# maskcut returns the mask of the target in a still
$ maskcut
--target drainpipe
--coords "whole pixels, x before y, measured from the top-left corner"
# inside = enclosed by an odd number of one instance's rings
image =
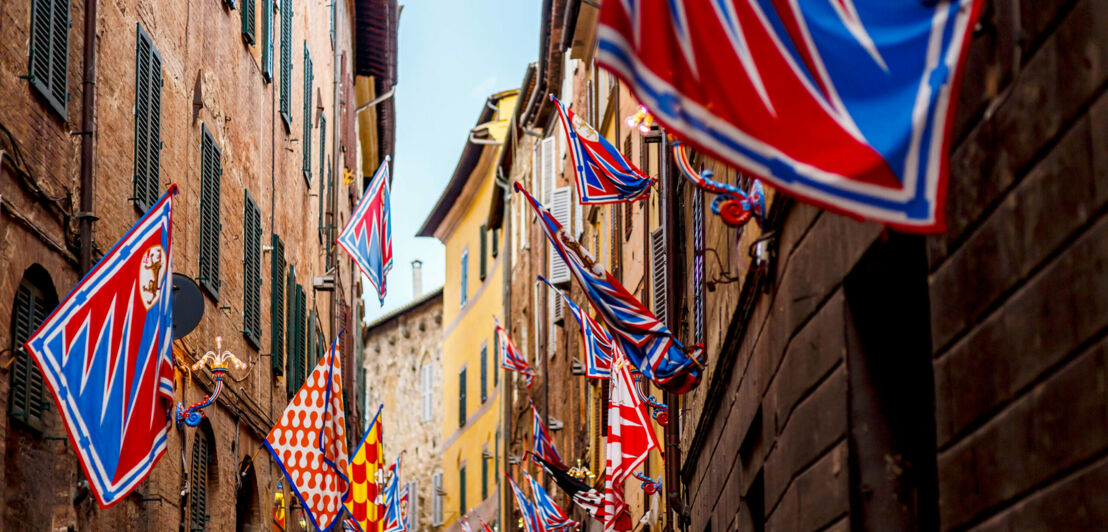
[[[679,256],[677,242],[675,238],[675,218],[678,214],[675,182],[670,170],[670,152],[665,134],[663,131],[660,146],[659,161],[663,206],[663,221],[667,259],[665,275],[667,279],[666,308],[666,326],[672,326],[677,306],[677,291],[674,286],[676,265],[674,261]],[[664,494],[663,501],[666,518],[666,531],[673,532],[677,530],[673,519],[675,512],[674,503],[680,501],[679,469],[681,464],[680,431],[680,397],[676,394],[666,391],[663,395],[663,400],[668,407],[669,421],[665,427],[663,436],[665,457],[664,468]]]
[[[502,185],[501,179],[502,175],[501,169],[498,165],[497,172],[497,186],[502,187],[505,198],[502,209],[504,220],[503,226],[504,238],[504,245],[501,251],[503,255],[503,301],[505,326],[511,331],[511,305],[512,285],[511,281],[512,257],[512,244],[511,208],[512,190],[505,179]],[[508,383],[510,382],[508,372],[504,371],[500,380],[501,392],[501,441],[503,472],[509,472],[511,466],[508,459],[510,452],[511,414],[511,397]],[[510,519],[508,511],[511,507],[511,502],[508,498],[508,493],[502,478],[497,479],[500,499],[499,530],[504,531],[510,530],[507,524]]]
[[[96,21],[98,0],[86,0],[84,23],[83,61],[84,69],[82,85],[81,148],[80,179],[80,193],[78,219],[79,249],[79,266],[82,277],[91,269],[92,240],[92,222],[96,219],[93,213],[93,180],[94,140],[93,136],[96,68]]]

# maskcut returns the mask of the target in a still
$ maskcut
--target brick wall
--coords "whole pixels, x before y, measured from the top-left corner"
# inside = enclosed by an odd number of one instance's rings
[[[707,294],[709,372],[702,387],[686,396],[683,478],[686,487],[691,530],[800,530],[899,529],[892,522],[923,530],[1095,529],[1103,519],[1108,435],[1101,427],[1108,402],[1104,393],[1108,295],[1105,203],[1108,198],[1108,100],[1104,95],[1108,58],[1108,6],[1095,1],[990,1],[973,43],[957,121],[947,208],[950,229],[943,235],[915,241],[786,200],[772,206],[779,251],[770,275],[749,272],[727,259],[745,258],[747,234],[739,242],[708,213],[706,243],[725,259],[718,267],[708,258],[707,278],[722,270],[740,274],[741,281]],[[889,312],[926,311],[915,323],[929,324],[921,340],[894,345],[875,340],[858,287],[877,278],[869,258],[898,246],[911,250],[902,257],[911,268],[883,280],[918,287],[930,303],[888,305]],[[893,453],[884,467],[874,462],[873,448],[900,448],[919,457],[910,463]],[[911,397],[888,390],[874,375],[920,390]],[[873,405],[908,413],[900,420],[883,419]],[[685,270],[691,271],[691,248],[685,247]],[[904,443],[914,429],[920,445]]]

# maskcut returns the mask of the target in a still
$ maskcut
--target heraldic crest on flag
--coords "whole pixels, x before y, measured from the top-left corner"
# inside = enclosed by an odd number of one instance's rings
[[[646,409],[637,392],[628,362],[623,356],[617,356],[613,361],[610,383],[610,397],[608,419],[608,431],[605,454],[606,462],[603,516],[605,530],[628,530],[632,527],[624,496],[624,483],[646,459],[651,449],[661,449]]]
[[[573,301],[562,291],[558,289],[543,276],[539,275],[539,279],[561,296],[578,322],[581,330],[586,362],[586,377],[598,379],[607,379],[610,375],[610,366],[615,343],[607,331]]]
[[[773,185],[829,209],[914,232],[944,231],[944,206],[953,117],[968,46],[983,0],[770,2],[673,0],[666,2],[604,1],[599,16],[597,62],[627,83],[639,101],[674,134],[721,159],[767,179]]]
[[[504,369],[522,374],[525,378],[527,387],[530,388],[533,382],[534,373],[527,360],[515,345],[505,330],[494,317],[495,325],[495,330],[498,337],[500,366]]]
[[[393,264],[393,258],[391,236],[391,220],[389,172],[390,157],[387,155],[374,175],[368,188],[352,214],[346,226],[339,235],[337,242],[351,257],[376,290],[382,305],[386,294],[386,278]]]
[[[701,346],[684,347],[670,330],[593,258],[529,192],[516,181],[515,190],[523,194],[541,221],[541,226],[554,250],[563,260],[610,332],[620,351],[645,375],[665,390],[675,393],[684,393],[698,386],[702,375],[699,358],[704,354]]]
[[[343,504],[358,528],[362,532],[378,532],[384,516],[384,505],[381,500],[383,489],[381,483],[384,473],[382,418],[383,405],[381,405],[351,457],[348,468],[348,477],[350,481],[350,487]]]
[[[344,495],[348,489],[348,459],[338,343],[341,330],[327,354],[322,357],[301,388],[293,397],[264,443],[288,479],[293,492],[299,499],[309,520],[318,530],[327,531],[338,523]]]
[[[569,149],[576,177],[576,183],[581,204],[603,204],[636,201],[648,197],[653,180],[624,158],[617,148],[611,144],[580,117],[563,105],[553,94],[549,96],[558,111]]]
[[[172,203],[178,187],[174,184],[80,281],[24,345],[45,378],[85,474],[101,508],[118,503],[146,477],[165,450],[173,403],[172,328]]]

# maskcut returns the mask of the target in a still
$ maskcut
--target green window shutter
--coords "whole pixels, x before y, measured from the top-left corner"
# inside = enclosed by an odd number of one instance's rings
[[[12,349],[14,356],[11,372],[10,383],[9,414],[40,434],[44,430],[43,415],[48,405],[44,380],[42,375],[28,353],[23,348],[23,344],[42,323],[52,309],[47,308],[47,304],[41,292],[33,286],[24,281],[17,288],[12,307]]]
[[[255,6],[256,0],[244,0],[240,11],[242,19],[242,34],[245,42],[252,45],[255,43],[255,31],[256,19]]]
[[[331,46],[334,50],[336,43],[336,10],[337,0],[330,0],[330,36]]]
[[[286,288],[287,299],[286,314],[286,360],[287,368],[286,375],[287,391],[290,396],[298,390],[299,386],[297,382],[299,372],[297,371],[296,334],[297,327],[296,312],[296,277],[295,268],[290,265]]]
[[[195,431],[190,471],[189,494],[189,519],[190,531],[204,531],[208,520],[207,509],[207,491],[208,469],[211,461],[207,432],[201,429]]]
[[[465,426],[467,415],[466,402],[467,368],[463,368],[459,373],[459,426]]]
[[[314,309],[308,311],[308,322],[307,335],[306,339],[308,356],[306,360],[306,376],[312,367],[313,368],[316,362],[316,357],[318,353],[317,336],[315,333],[317,329],[316,324],[316,314]]]
[[[144,212],[156,202],[160,195],[160,152],[161,148],[160,121],[162,82],[161,68],[162,60],[148,33],[137,24],[136,67],[135,116],[134,174],[133,179],[133,199],[137,207]]]
[[[482,404],[487,401],[487,383],[488,367],[487,346],[483,346],[481,349],[480,364],[480,395]]]
[[[313,126],[312,107],[313,65],[311,56],[307,41],[304,41],[304,85],[303,114],[304,120],[302,140],[302,168],[305,179],[310,187],[311,183],[311,135]],[[322,189],[319,196],[322,197]]]
[[[267,82],[272,81],[273,73],[273,31],[274,19],[273,15],[274,9],[274,0],[262,0],[263,17],[262,68],[263,79]]]
[[[482,466],[481,489],[481,500],[483,501],[488,498],[489,487],[488,468],[488,458],[482,456],[481,462]]]
[[[281,13],[281,29],[280,46],[281,50],[280,67],[281,71],[280,90],[280,113],[287,129],[291,130],[291,84],[292,62],[291,42],[292,36],[292,4],[291,0],[280,3]]]
[[[466,469],[464,466],[459,469],[459,500],[460,506],[459,515],[464,515],[467,513],[466,494]]]
[[[244,307],[244,322],[243,333],[251,344],[256,348],[260,347],[261,335],[261,233],[262,235],[260,210],[247,192],[245,194],[244,215]]]
[[[479,269],[479,278],[482,282],[486,279],[487,273],[487,249],[488,229],[486,225],[482,225],[480,228],[480,246]]]
[[[495,259],[498,255],[499,249],[499,245],[498,238],[499,230],[491,230],[491,256]]]
[[[31,0],[31,23],[29,59],[29,82],[46,100],[50,107],[64,119],[67,117],[66,105],[68,100],[67,83],[67,59],[70,22],[69,16],[70,4],[69,0]]]
[[[271,333],[271,361],[274,375],[284,375],[285,347],[284,331],[285,327],[284,305],[285,297],[285,275],[286,263],[283,243],[278,235],[271,234],[271,307],[270,311]]]
[[[221,153],[215,142],[214,138],[206,127],[202,125],[200,221],[201,230],[198,281],[214,299],[218,300],[220,285],[220,240],[221,224],[220,205]]]
[[[297,284],[296,289],[296,323],[297,327],[296,338],[296,361],[298,373],[298,379],[297,388],[303,385],[306,379],[307,371],[307,360],[306,341],[307,337],[306,322],[306,302],[305,293],[302,285]]]
[[[325,178],[325,167],[327,158],[326,151],[326,117],[321,115],[320,120],[320,148],[319,199],[319,218],[318,231],[321,244],[325,242],[325,233],[324,214],[326,190],[328,184]]]

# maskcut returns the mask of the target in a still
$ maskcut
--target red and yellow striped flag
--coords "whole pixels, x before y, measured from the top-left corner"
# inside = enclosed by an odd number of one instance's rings
[[[381,407],[378,411],[349,462],[348,474],[351,484],[347,497],[343,503],[362,532],[380,532],[384,516],[384,506],[378,496],[383,488],[384,465],[382,435],[380,416]]]

